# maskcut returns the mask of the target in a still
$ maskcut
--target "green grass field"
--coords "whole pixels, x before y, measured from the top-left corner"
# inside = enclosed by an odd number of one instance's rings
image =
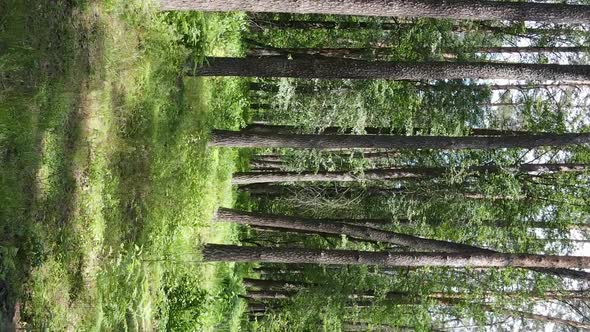
[[[203,242],[232,242],[237,233],[231,226],[209,224],[216,207],[233,205],[230,177],[241,161],[236,152],[205,147],[210,128],[239,128],[245,119],[244,83],[237,79],[183,78],[181,68],[190,55],[201,61],[204,55],[236,55],[241,53],[240,35],[245,20],[241,14],[160,14],[145,1],[77,1],[3,0],[0,5],[0,246],[1,263],[0,286],[2,321],[33,329],[85,331],[90,330],[134,331],[160,329],[205,331],[238,329],[241,306],[238,296],[240,270],[230,264],[201,264],[198,249]],[[186,47],[187,41],[178,37],[182,31],[193,47]]]

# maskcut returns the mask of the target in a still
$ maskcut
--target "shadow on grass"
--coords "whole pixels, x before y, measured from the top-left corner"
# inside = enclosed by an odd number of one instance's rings
[[[76,199],[75,158],[81,135],[81,117],[80,82],[84,81],[89,72],[87,41],[98,38],[99,32],[98,26],[94,31],[73,24],[74,11],[82,3],[73,1],[4,1],[0,6],[0,75],[0,227],[0,244],[1,320],[6,324],[12,324],[16,301],[27,291],[22,288],[32,268],[40,266],[50,254],[61,258],[70,269],[67,282],[75,289],[84,287],[81,275],[81,254],[77,249],[80,241],[70,222],[71,215],[75,210]]]

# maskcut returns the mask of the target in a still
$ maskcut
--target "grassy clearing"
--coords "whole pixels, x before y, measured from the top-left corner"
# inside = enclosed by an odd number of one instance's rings
[[[6,0],[0,4],[0,92],[0,224],[3,233],[0,241],[3,321],[11,321],[16,310],[18,324],[51,330],[146,330],[161,329],[206,331],[216,329],[237,329],[239,321],[226,321],[229,315],[243,309],[235,294],[240,290],[238,272],[232,264],[201,264],[197,253],[202,242],[229,242],[236,236],[233,228],[226,225],[211,225],[210,220],[217,205],[231,206],[233,202],[230,176],[240,158],[235,152],[205,148],[210,127],[237,128],[243,124],[244,86],[240,80],[182,78],[179,70],[188,56],[240,54],[240,30],[244,20],[240,14],[161,14],[145,3],[113,0],[105,3],[61,1],[54,2]]]

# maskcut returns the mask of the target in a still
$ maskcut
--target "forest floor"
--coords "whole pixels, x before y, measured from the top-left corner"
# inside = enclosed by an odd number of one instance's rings
[[[203,331],[240,322],[225,322],[229,312],[243,310],[236,295],[239,290],[239,273],[232,264],[199,264],[199,245],[204,242],[230,242],[236,233],[232,226],[209,224],[218,205],[231,206],[234,200],[229,177],[242,161],[236,152],[206,148],[209,128],[236,128],[243,124],[243,81],[183,78],[181,69],[188,55],[153,8],[141,1],[3,0],[0,4],[0,312],[4,323],[56,331],[71,330],[155,330],[173,316],[177,322],[192,321]],[[197,56],[233,54],[240,51],[240,24],[244,19],[238,14],[200,15],[201,33]],[[186,311],[166,295],[171,293],[201,310]]]

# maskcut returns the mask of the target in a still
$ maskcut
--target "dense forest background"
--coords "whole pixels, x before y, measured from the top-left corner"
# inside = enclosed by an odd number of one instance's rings
[[[527,22],[490,15],[489,20],[416,17],[412,18],[289,13],[230,12],[174,11],[175,1],[164,1],[161,7],[139,1],[58,1],[53,5],[35,1],[6,0],[0,6],[0,132],[1,280],[2,322],[9,328],[62,330],[277,331],[569,331],[590,330],[588,229],[588,173],[590,166],[588,26],[570,13],[572,25],[539,10],[527,10]],[[577,5],[581,16],[590,11],[586,2],[521,1],[532,4]],[[225,4],[192,2],[195,10]]]

